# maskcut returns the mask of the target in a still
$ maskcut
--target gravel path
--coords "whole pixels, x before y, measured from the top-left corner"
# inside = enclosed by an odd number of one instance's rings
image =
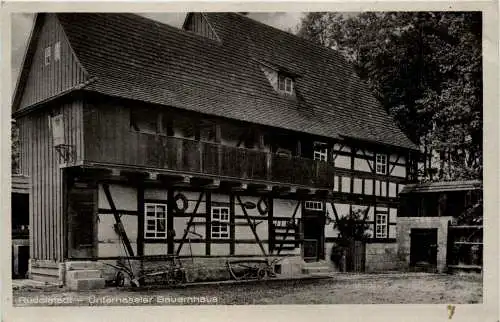
[[[455,304],[482,303],[482,276],[477,274],[451,275],[422,273],[418,274],[390,273],[392,274],[362,274],[356,275],[340,274],[328,279],[313,280],[258,282],[249,284],[233,285],[229,284],[217,285],[194,286],[172,289],[139,289],[110,287],[90,292],[71,292],[56,288],[20,288],[13,291],[15,305],[24,306],[41,305],[135,305],[197,304],[363,304],[405,303],[410,304]]]

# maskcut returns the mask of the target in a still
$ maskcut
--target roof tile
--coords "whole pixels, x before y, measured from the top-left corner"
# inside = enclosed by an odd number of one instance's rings
[[[415,149],[415,145],[406,137],[376,100],[348,63],[336,52],[235,13],[205,13],[206,17],[222,42],[213,40],[132,14],[96,13],[59,13],[58,17],[76,54],[91,76],[98,78],[85,89],[105,94],[159,104],[281,128],[334,138],[345,136],[407,148]],[[301,77],[296,78],[297,99],[290,99],[275,92],[260,68],[258,60],[284,67]]]

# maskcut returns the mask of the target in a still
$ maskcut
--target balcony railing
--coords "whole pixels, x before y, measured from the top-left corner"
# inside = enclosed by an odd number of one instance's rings
[[[124,145],[112,144],[104,140],[87,145],[86,150],[85,160],[95,162],[113,163],[179,171],[238,178],[243,179],[286,183],[321,188],[332,188],[334,171],[333,165],[320,161],[305,158],[284,156],[261,151],[226,146],[218,144],[158,135],[134,132],[130,132],[130,136]]]

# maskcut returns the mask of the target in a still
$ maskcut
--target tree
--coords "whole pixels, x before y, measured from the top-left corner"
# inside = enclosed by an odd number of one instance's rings
[[[358,14],[332,13],[309,13],[302,20],[298,35],[337,50],[353,64],[357,73],[369,86],[382,105],[412,141],[420,146],[425,155],[435,155],[439,161],[436,179],[480,178],[482,171],[482,95],[481,14],[469,12],[367,12]]]
[[[347,270],[352,270],[354,265],[354,260],[352,257],[356,255],[348,251],[355,249],[354,245],[358,242],[365,242],[369,237],[368,233],[369,225],[366,221],[369,208],[364,209],[358,209],[336,219],[334,223],[334,227],[339,233],[336,242],[331,251],[330,258],[342,271]]]

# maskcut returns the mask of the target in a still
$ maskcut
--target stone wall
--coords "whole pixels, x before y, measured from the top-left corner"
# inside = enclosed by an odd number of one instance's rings
[[[408,270],[410,261],[411,229],[414,228],[437,228],[437,239],[438,243],[437,254],[437,270],[443,273],[446,269],[448,223],[453,217],[445,216],[447,217],[398,217],[398,229],[397,233],[398,255],[399,262],[401,270]]]
[[[398,261],[398,245],[395,243],[366,243],[366,251],[365,272],[371,272],[388,271],[395,270],[399,268]]]

